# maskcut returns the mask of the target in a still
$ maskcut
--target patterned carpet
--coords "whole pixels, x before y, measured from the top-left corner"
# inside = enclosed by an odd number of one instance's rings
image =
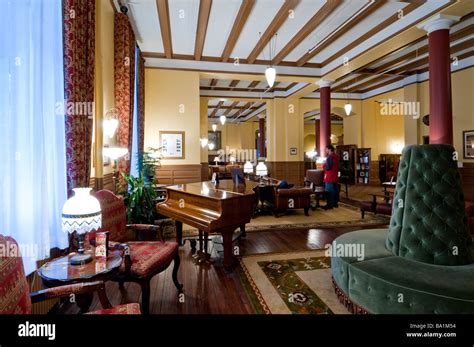
[[[305,216],[303,210],[298,210],[288,211],[288,213],[278,218],[271,215],[258,216],[257,218],[252,219],[250,223],[246,225],[246,231],[251,232],[286,229],[319,228],[331,228],[352,226],[359,227],[389,225],[390,218],[386,216],[367,213],[363,220],[361,217],[359,208],[349,204],[339,203],[340,207],[330,210],[317,209],[314,211],[309,210],[309,216]],[[174,223],[168,220],[164,220],[157,223],[163,227],[165,233],[169,238],[175,234]],[[183,224],[183,237],[190,237],[197,236],[197,229]]]
[[[349,314],[347,310],[339,301],[332,286],[330,268],[330,259],[325,256],[325,250],[296,252],[246,256],[241,259],[239,271],[242,284],[256,312],[260,314]]]

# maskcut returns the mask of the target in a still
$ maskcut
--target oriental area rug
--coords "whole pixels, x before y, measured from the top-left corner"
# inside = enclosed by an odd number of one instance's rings
[[[311,251],[264,254],[245,256],[240,261],[239,273],[242,284],[256,312],[260,314],[349,314],[346,308],[340,303],[332,285],[330,265],[330,258],[326,257],[324,249]]]

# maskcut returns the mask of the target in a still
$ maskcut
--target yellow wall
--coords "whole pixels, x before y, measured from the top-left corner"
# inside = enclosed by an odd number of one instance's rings
[[[267,160],[272,162],[279,161],[304,161],[304,120],[303,115],[300,110],[300,99],[294,98],[276,98],[267,102],[267,115],[266,119],[267,135]],[[294,155],[290,154],[290,148],[296,148],[298,154]]]
[[[315,126],[314,120],[309,123],[304,123],[304,152],[308,152],[315,149]],[[331,123],[331,135],[335,135],[339,138],[344,135],[344,125],[336,123]],[[337,141],[332,143],[337,146]]]
[[[145,148],[150,147],[159,147],[159,131],[185,131],[185,159],[171,159],[163,160],[162,164],[166,165],[189,164],[200,164],[201,160],[200,133],[200,109],[199,86],[199,72],[194,72],[155,69],[145,68]],[[183,113],[179,112],[183,109]]]
[[[94,121],[94,136],[92,150],[95,152],[93,156],[96,160],[92,164],[91,177],[103,177],[104,174],[110,173],[114,170],[111,165],[102,167],[102,149],[103,145],[114,145],[116,142],[115,138],[111,139],[104,135],[102,125],[104,115],[115,106],[114,85],[114,27],[114,9],[109,1],[96,0],[96,38],[95,63],[95,108],[96,113]]]
[[[372,160],[378,160],[379,154],[392,153],[401,153],[401,150],[404,146],[405,137],[404,128],[404,115],[382,115],[380,101],[388,102],[389,99],[403,101],[403,88],[397,90],[382,94],[363,100],[362,129],[362,140],[361,147],[367,148],[371,148],[371,152]]]

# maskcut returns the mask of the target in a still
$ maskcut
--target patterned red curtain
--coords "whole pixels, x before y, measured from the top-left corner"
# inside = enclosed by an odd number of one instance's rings
[[[117,135],[117,141],[119,146],[128,148],[129,152],[128,156],[119,160],[118,167],[119,171],[129,174],[130,170],[130,159],[132,147],[133,114],[134,94],[135,66],[135,53],[136,43],[134,33],[127,16],[122,13],[115,13],[114,33],[115,43],[114,59],[115,99],[115,106],[118,113],[119,125]],[[124,184],[122,177],[119,178],[122,185]]]
[[[144,150],[144,124],[145,112],[144,108],[145,98],[145,61],[142,55],[141,51],[139,51],[138,58],[138,105],[137,103],[138,109],[138,150],[142,153]]]
[[[65,106],[64,104],[65,117],[66,155],[68,193],[75,187],[89,187],[91,160],[91,150],[94,106],[94,76],[95,40],[95,0],[63,0],[63,16],[64,24],[63,28],[64,50]]]

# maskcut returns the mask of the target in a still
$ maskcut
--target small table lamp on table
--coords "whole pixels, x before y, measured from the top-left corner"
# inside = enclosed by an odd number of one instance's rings
[[[78,236],[78,253],[70,258],[70,263],[73,265],[82,265],[91,261],[92,257],[91,254],[86,254],[84,251],[84,240],[85,234],[91,231],[98,230],[102,224],[101,206],[98,200],[90,194],[91,188],[73,188],[74,196],[67,200],[63,207],[62,216],[62,230],[71,233],[76,232]]]

